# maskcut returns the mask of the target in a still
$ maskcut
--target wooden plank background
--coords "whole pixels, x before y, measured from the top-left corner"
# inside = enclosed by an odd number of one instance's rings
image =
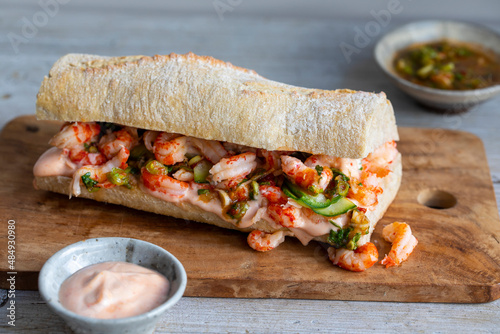
[[[351,3],[315,0],[299,3],[284,1],[231,1],[230,9],[220,17],[213,7],[220,1],[112,1],[82,0],[62,1],[56,13],[27,36],[16,53],[9,39],[9,33],[23,36],[22,28],[26,21],[33,23],[38,12],[43,11],[38,1],[0,2],[0,127],[18,115],[33,113],[36,92],[42,79],[54,61],[65,53],[80,52],[110,55],[180,53],[191,51],[214,56],[255,70],[266,77],[296,85],[330,89],[342,87],[372,91],[385,91],[395,107],[398,124],[405,126],[440,127],[472,132],[480,137],[485,145],[498,204],[500,199],[500,98],[490,101],[463,115],[447,116],[430,113],[392,86],[377,67],[372,57],[373,45],[382,34],[410,20],[428,18],[454,18],[480,23],[500,33],[500,3],[496,1],[400,1],[402,12],[392,16],[390,22],[348,63],[339,48],[341,42],[353,44],[357,29],[363,29],[368,22],[374,20],[371,10],[377,12],[387,8],[387,1],[357,1]],[[408,332],[466,332],[472,330],[482,333],[496,333],[500,325],[500,301],[478,305],[442,304],[409,304],[361,302],[257,299],[183,298],[162,320],[157,329],[157,333],[170,332],[367,332],[385,333]],[[36,292],[19,292],[16,296],[17,313],[16,332],[38,332],[69,333],[62,321],[51,313]],[[0,310],[0,331],[6,329],[5,305]],[[6,229],[6,217],[2,217],[0,228]],[[4,305],[6,298],[1,296]]]

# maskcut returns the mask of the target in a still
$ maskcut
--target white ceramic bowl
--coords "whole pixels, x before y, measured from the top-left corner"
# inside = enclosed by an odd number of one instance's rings
[[[415,84],[399,77],[393,66],[393,60],[396,53],[400,50],[412,44],[435,41],[446,39],[477,44],[500,54],[500,35],[493,31],[480,26],[462,22],[452,21],[439,21],[434,20],[409,23],[387,34],[379,40],[374,49],[374,55],[378,64],[399,88],[423,104],[437,109],[462,111],[500,94],[500,85],[480,89],[459,91],[436,89]]]
[[[114,237],[110,238],[102,238],[90,239],[70,245],[57,252],[45,263],[40,272],[39,279],[39,292],[51,309],[65,320],[72,330],[78,333],[104,333],[109,334],[120,333],[152,333],[160,317],[182,297],[187,283],[186,273],[181,263],[171,254],[162,248],[151,243],[135,239]],[[131,317],[116,319],[100,319],[81,316],[64,308],[61,304],[58,297],[60,287],[64,280],[83,267],[106,261],[121,261],[133,263],[154,270],[166,276],[170,283],[170,290],[166,302],[154,309],[143,314]]]

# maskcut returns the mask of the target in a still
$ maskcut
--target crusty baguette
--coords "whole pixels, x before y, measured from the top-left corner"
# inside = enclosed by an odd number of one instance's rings
[[[206,223],[225,228],[238,230],[244,232],[249,232],[256,229],[271,233],[277,230],[264,220],[260,220],[255,224],[247,228],[240,228],[222,219],[214,213],[204,211],[198,207],[189,203],[181,203],[177,204],[165,201],[143,192],[136,187],[131,189],[123,187],[116,187],[109,189],[102,189],[97,192],[82,191],[80,197],[88,198],[99,201],[121,205],[136,209],[174,217],[184,219]],[[359,242],[362,244],[369,241],[376,224],[384,214],[396,195],[400,185],[402,172],[401,157],[399,154],[398,157],[391,166],[393,171],[386,177],[381,185],[383,192],[378,198],[378,204],[374,211],[368,211],[366,215],[370,221],[370,234],[362,236]],[[63,176],[48,176],[44,177],[35,177],[35,187],[39,189],[69,195],[70,191],[71,178]],[[325,235],[314,238],[316,240],[325,242],[328,236]],[[285,227],[280,229],[287,230]]]
[[[302,88],[280,83],[266,79],[253,72],[210,57],[197,56],[190,53],[184,55],[172,54],[168,56],[137,56],[113,58],[79,54],[69,54],[58,60],[43,81],[37,99],[37,119],[72,121],[104,121],[146,129],[173,132],[200,138],[218,140],[271,150],[291,150],[349,158],[362,158],[387,141],[399,139],[392,107],[384,93],[378,94],[345,90],[332,91]]]

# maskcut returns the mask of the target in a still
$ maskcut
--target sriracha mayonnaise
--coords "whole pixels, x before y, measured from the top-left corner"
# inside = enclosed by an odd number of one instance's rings
[[[89,266],[81,269],[65,280],[61,286],[59,293],[59,299],[62,305],[69,310],[83,316],[106,319],[130,317],[152,310],[166,301],[169,288],[169,282],[167,278],[155,271],[134,264],[123,262],[105,262]]]

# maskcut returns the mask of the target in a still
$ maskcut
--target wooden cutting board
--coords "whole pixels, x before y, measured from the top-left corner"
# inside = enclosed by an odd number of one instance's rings
[[[48,147],[48,139],[60,129],[60,123],[36,121],[34,116],[24,116],[11,121],[0,134],[0,158],[2,165],[0,176],[0,215],[2,220],[0,232],[0,286],[7,288],[7,223],[9,219],[16,220],[16,289],[37,289],[37,274],[45,261],[55,252],[68,245],[87,238],[116,236],[137,238],[157,244],[174,254],[184,265],[189,277],[185,296],[358,300],[420,302],[487,302],[500,298],[500,222],[484,148],[480,139],[469,133],[438,129],[400,128],[401,140],[398,147],[403,155],[404,172],[401,188],[394,202],[378,225],[372,238],[382,258],[391,247],[381,237],[382,226],[397,220],[409,222],[419,242],[416,250],[402,266],[385,269],[380,263],[362,273],[349,272],[333,266],[327,258],[326,251],[320,244],[313,242],[305,247],[292,237],[272,252],[261,253],[251,250],[246,243],[246,234],[189,221],[185,221],[108,204],[41,191],[34,190],[32,184],[32,167],[37,159]]]

